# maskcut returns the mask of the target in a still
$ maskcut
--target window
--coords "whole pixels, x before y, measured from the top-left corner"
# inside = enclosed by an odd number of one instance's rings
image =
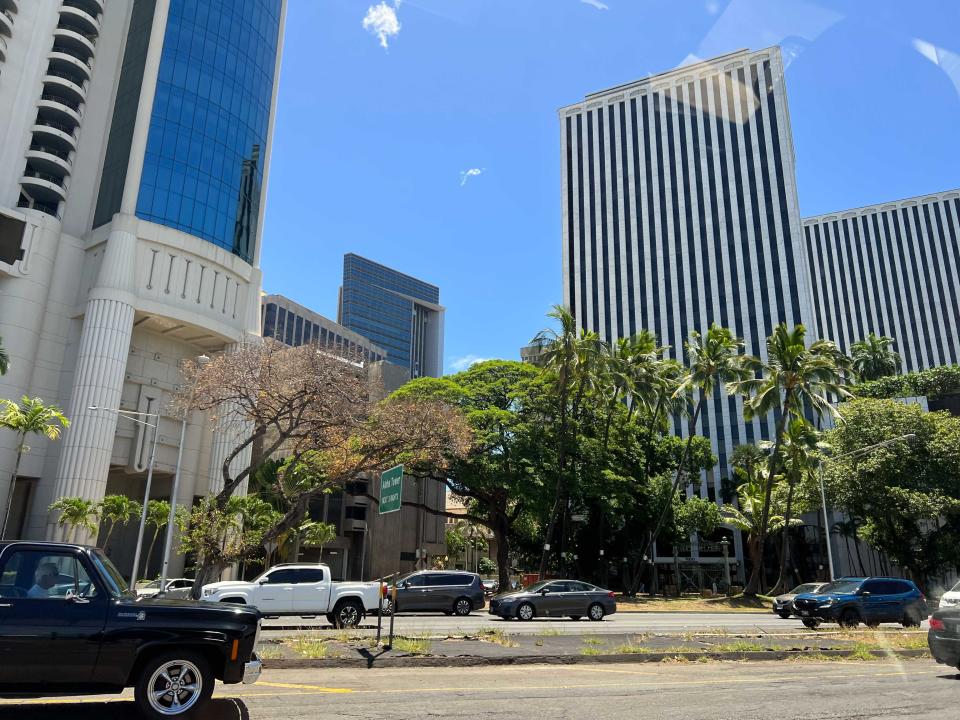
[[[427,575],[414,575],[410,576],[404,580],[406,587],[425,587],[427,584]]]
[[[63,553],[48,553],[39,551],[21,550],[10,554],[0,575],[0,597],[44,600],[55,599],[65,599],[69,593],[89,598],[97,596],[96,587],[86,569],[75,555]]]
[[[860,590],[863,592],[869,592],[873,594],[884,594],[888,592],[887,587],[887,583],[875,580],[871,581],[865,582]]]
[[[324,579],[324,573],[322,569],[318,568],[303,568],[299,569],[293,570],[294,576],[293,582],[298,583],[313,583],[322,582]]]
[[[296,582],[295,571],[286,569],[272,571],[261,578],[267,584],[286,584]]]
[[[569,588],[568,592],[588,592],[592,591],[596,589],[595,587],[581,582],[572,581],[568,583]]]

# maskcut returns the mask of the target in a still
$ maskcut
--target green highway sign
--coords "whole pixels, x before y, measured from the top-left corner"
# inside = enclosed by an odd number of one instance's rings
[[[402,498],[402,487],[404,470],[403,465],[398,465],[382,473],[380,480],[380,491],[379,514],[384,514],[400,510]]]

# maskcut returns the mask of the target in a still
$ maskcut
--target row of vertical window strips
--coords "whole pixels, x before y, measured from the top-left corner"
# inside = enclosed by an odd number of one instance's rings
[[[852,344],[872,333],[894,337],[904,372],[957,363],[960,356],[960,291],[957,287],[960,265],[960,201],[953,192],[950,197],[940,197],[888,207],[861,210],[854,216],[819,218],[805,221],[804,233],[810,264],[814,311],[821,335],[834,339],[842,350],[848,353]]]
[[[365,259],[358,256],[347,254],[345,258],[344,267],[344,288],[353,285],[357,286],[378,287],[388,291],[396,291],[432,303],[439,303],[439,288],[433,285]]]
[[[364,345],[351,340],[327,328],[273,303],[267,303],[262,308],[262,336],[272,338],[291,346],[297,346],[314,343],[352,354],[362,354],[365,360],[373,362],[384,360],[384,356]]]
[[[411,350],[411,340],[410,327],[412,302],[395,295],[390,294],[390,300],[404,303],[406,307],[405,311],[399,314],[388,312],[389,303],[381,302],[356,291],[349,292],[344,291],[342,319],[343,325],[360,334],[371,339],[371,341],[387,350],[390,362],[407,366],[410,360]]]
[[[684,361],[683,344],[693,328],[703,332],[715,321],[745,340],[745,351],[765,359],[765,340],[778,322],[798,323],[804,321],[800,287],[807,265],[795,246],[801,235],[793,198],[793,169],[780,69],[765,60],[618,101],[563,118],[563,142],[565,265],[568,269],[567,302],[581,324],[608,340],[633,334],[643,327],[654,331],[673,357]],[[744,422],[741,398],[729,398],[718,388],[700,421],[698,432],[711,438],[722,475],[728,473],[727,460],[734,446],[771,437],[773,418]],[[687,435],[686,422],[674,417],[674,432]]]

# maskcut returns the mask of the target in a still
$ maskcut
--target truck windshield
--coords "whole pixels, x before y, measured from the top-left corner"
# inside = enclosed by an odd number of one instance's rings
[[[92,553],[92,558],[96,567],[107,586],[108,591],[111,596],[115,598],[123,596],[128,596],[132,594],[127,585],[126,581],[111,561],[99,548]]]

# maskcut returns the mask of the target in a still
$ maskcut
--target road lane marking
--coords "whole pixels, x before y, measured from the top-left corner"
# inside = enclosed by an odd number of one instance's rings
[[[268,687],[288,689],[293,689],[314,690],[322,693],[341,694],[351,693],[355,691],[350,688],[335,688],[309,684],[282,683],[278,682],[260,681],[256,683],[256,687]]]

